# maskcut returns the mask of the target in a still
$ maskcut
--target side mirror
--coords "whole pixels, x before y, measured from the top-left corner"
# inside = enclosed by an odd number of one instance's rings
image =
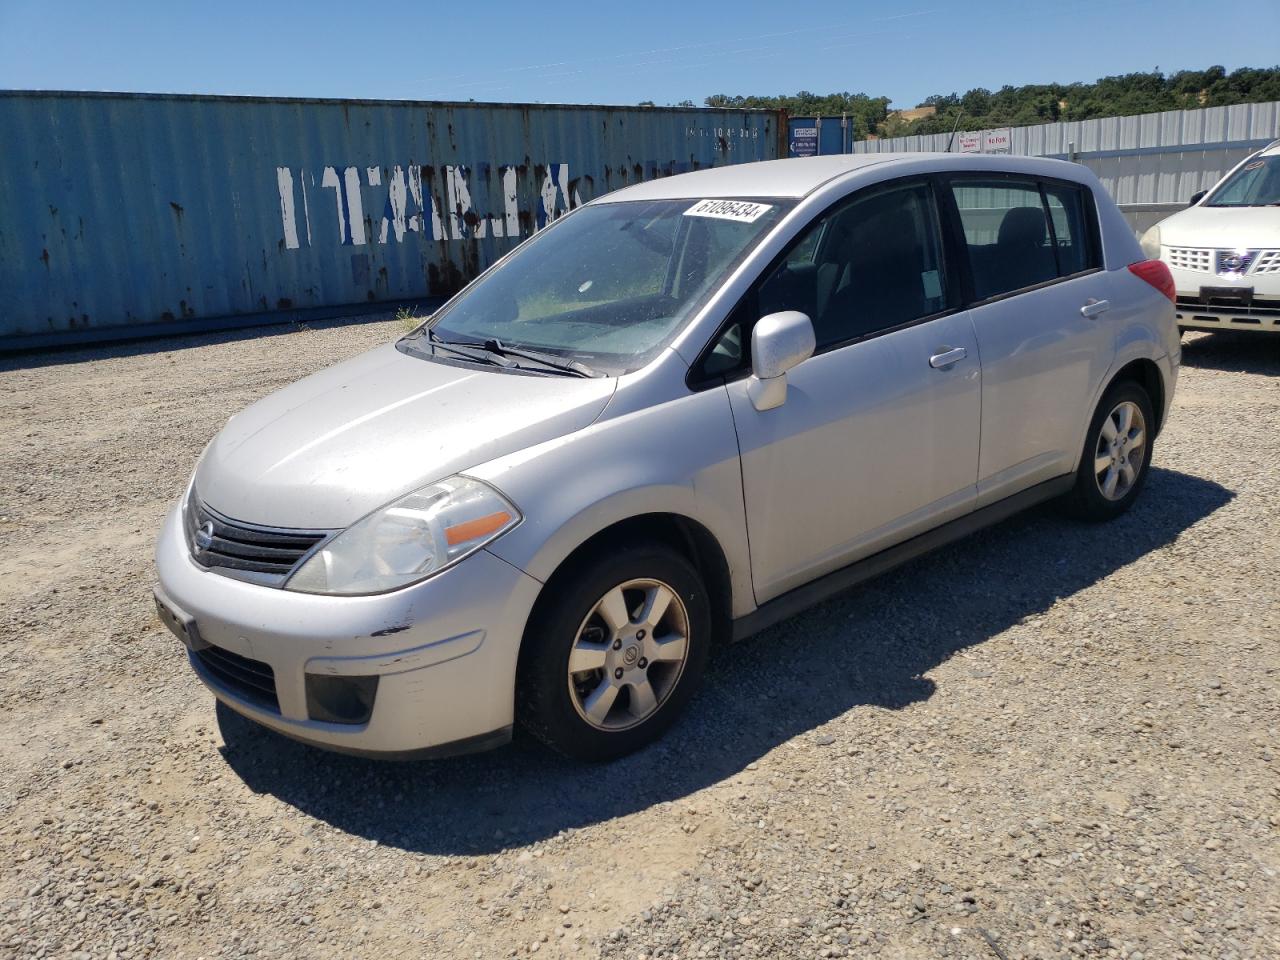
[[[794,310],[770,314],[760,319],[754,326],[751,343],[752,375],[748,382],[748,395],[757,411],[765,411],[780,406],[785,402],[787,389],[786,375],[788,371],[812,355],[817,345],[811,319],[805,314]]]
[[[1192,195],[1189,202],[1189,206],[1193,206],[1201,201],[1206,195],[1208,191],[1206,190],[1202,190]]]

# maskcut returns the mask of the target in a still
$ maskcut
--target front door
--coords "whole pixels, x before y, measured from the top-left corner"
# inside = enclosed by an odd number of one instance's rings
[[[817,354],[789,372],[786,402],[778,408],[758,412],[749,398],[745,378],[727,384],[740,446],[753,580],[758,603],[973,509],[978,461],[981,379],[977,345],[968,313],[957,311],[944,264],[934,194],[928,181],[891,184],[861,192],[817,220],[755,292],[756,315],[796,308],[811,314],[817,340]]]

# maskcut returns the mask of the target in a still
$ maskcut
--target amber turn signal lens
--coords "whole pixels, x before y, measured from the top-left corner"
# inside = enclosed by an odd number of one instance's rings
[[[451,546],[462,544],[485,536],[498,530],[511,521],[511,514],[505,511],[500,511],[482,517],[460,523],[446,528],[445,533],[446,542]]]

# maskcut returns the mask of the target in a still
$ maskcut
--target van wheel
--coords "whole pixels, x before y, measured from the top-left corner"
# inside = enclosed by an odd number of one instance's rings
[[[711,645],[711,613],[707,594],[698,572],[687,559],[667,547],[650,545],[592,556],[558,577],[528,625],[521,651],[516,704],[523,727],[554,749],[577,759],[602,760],[622,756],[656,739],[675,719],[695,691],[704,672]]]
[[[1113,385],[1104,396],[1091,421],[1073,489],[1066,497],[1066,505],[1073,514],[1085,520],[1099,521],[1113,519],[1129,509],[1145,482],[1152,454],[1154,418],[1150,399],[1146,391],[1135,382],[1126,380]]]

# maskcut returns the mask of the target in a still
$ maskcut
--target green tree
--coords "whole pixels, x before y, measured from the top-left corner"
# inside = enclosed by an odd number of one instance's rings
[[[768,96],[718,94],[705,98],[705,106],[726,109],[768,108],[785,110],[792,116],[847,116],[852,118],[855,140],[872,135],[893,136],[950,132],[959,120],[959,130],[978,130],[1004,126],[1023,125],[1253,102],[1280,101],[1280,67],[1241,68],[1229,73],[1217,64],[1202,70],[1185,70],[1167,75],[1155,70],[1100,78],[1090,83],[1007,85],[995,91],[979,87],[962,93],[932,94],[919,105],[935,107],[935,114],[908,121],[889,111],[890,98],[860,93],[817,94],[810,91]]]

